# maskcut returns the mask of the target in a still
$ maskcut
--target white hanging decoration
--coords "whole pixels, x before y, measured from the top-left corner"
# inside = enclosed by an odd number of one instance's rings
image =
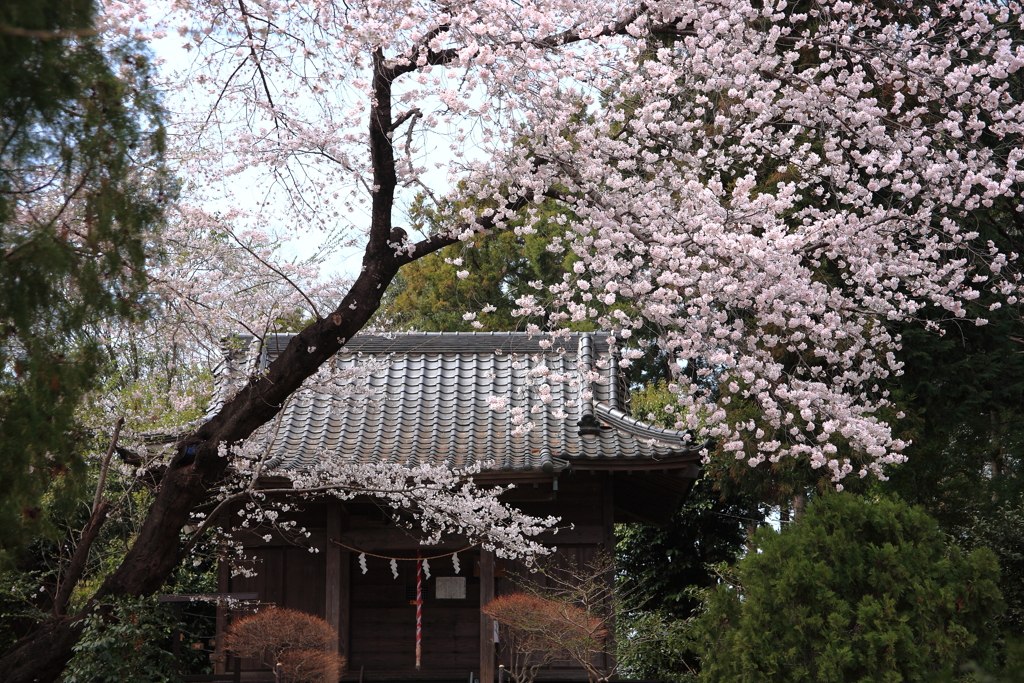
[[[426,579],[429,579],[431,575],[430,573],[429,560],[424,559],[422,562],[422,570]]]
[[[365,575],[368,571],[367,567],[367,563],[365,553],[360,553],[358,560],[361,571]]]
[[[390,564],[394,579],[399,579],[398,565],[396,559],[392,559]]]
[[[452,558],[453,566],[455,575],[460,573],[460,563],[458,553],[453,553]]]

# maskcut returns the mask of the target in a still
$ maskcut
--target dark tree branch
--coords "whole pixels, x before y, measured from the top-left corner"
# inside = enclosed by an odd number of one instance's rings
[[[385,68],[384,73],[391,82],[404,74],[420,69],[419,58],[424,57],[426,64],[433,66],[443,66],[451,64],[458,58],[459,50],[452,48],[436,51],[429,48],[429,42],[445,31],[448,27],[440,27],[421,39],[421,45],[401,62]],[[649,11],[647,5],[642,3],[632,12],[621,20],[607,26],[598,33],[583,35],[577,30],[571,30],[552,35],[541,39],[522,41],[518,44],[527,44],[544,49],[552,49],[586,40],[625,33],[630,26]],[[651,27],[650,33],[683,33],[676,29],[676,23],[666,23]]]
[[[236,243],[245,251],[262,265],[276,274],[287,282],[307,303],[310,307],[312,313],[318,320],[321,316],[318,307],[292,279],[280,269],[261,257],[238,237],[233,230],[228,229],[227,232]]]
[[[399,115],[394,121],[391,126],[391,131],[397,130],[406,120],[415,116],[421,116],[420,108],[414,107],[413,108]]]
[[[91,509],[91,517],[82,533],[66,572],[55,597],[52,613],[55,617],[65,615],[72,592],[84,572],[87,563],[89,552],[112,506],[109,501],[101,499],[111,458],[124,423],[124,418],[120,417],[116,422],[110,444],[104,456]]]
[[[278,117],[273,100],[265,74],[263,70],[261,61],[256,51],[255,46],[256,41],[249,23],[250,14],[248,12],[243,0],[238,0],[239,7],[248,38],[250,55],[256,67],[258,73],[274,119],[275,127],[278,125]]]
[[[102,500],[94,508],[93,513],[83,532],[55,597],[52,613],[55,617],[66,615],[67,606],[74,588],[77,584],[85,570],[89,552],[100,530],[106,519],[111,506],[110,501]]]
[[[114,431],[111,438],[111,442],[105,454],[103,459],[91,510],[94,516],[101,503],[101,499],[109,467],[110,460],[115,449],[121,429],[124,423],[124,417],[119,417],[115,424]]]
[[[136,475],[137,481],[148,488],[154,490],[158,489],[163,475],[166,470],[166,465],[153,465],[136,452],[118,446],[115,450],[123,462],[136,468],[137,469],[144,468],[144,472]]]

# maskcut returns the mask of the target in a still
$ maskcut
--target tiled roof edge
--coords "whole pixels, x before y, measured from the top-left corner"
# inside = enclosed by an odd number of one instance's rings
[[[500,466],[486,467],[482,471],[488,473],[513,472],[532,472],[555,473],[562,472],[570,466],[569,460],[553,456],[551,452],[548,448],[544,448],[541,453],[540,464],[532,466],[528,465],[516,467],[507,467]]]
[[[530,334],[522,332],[401,332],[389,334],[360,334],[347,341],[339,353],[365,353],[369,354],[414,353],[555,353],[561,348],[572,354],[577,353],[581,338],[590,337],[595,354],[604,355],[608,354],[607,333],[572,333],[568,339],[562,338],[553,339],[549,333]],[[264,337],[265,354],[272,357],[277,355],[295,335],[291,333],[270,333]],[[541,341],[552,341],[550,348],[541,347]],[[250,335],[240,335],[243,340]]]
[[[686,431],[664,428],[641,421],[628,415],[620,410],[603,403],[595,402],[594,406],[596,418],[615,428],[641,439],[648,439],[675,446],[682,447],[685,451],[696,452],[703,446],[693,443],[691,433]]]

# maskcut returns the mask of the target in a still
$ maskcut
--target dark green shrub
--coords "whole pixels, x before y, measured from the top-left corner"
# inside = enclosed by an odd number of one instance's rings
[[[764,527],[754,537],[756,548],[737,564],[734,585],[723,585],[712,591],[707,611],[697,623],[703,648],[701,680],[710,683],[758,683],[812,681],[816,683],[890,683],[927,680],[945,672],[958,672],[967,661],[988,662],[997,633],[994,619],[1002,610],[996,558],[987,548],[967,554],[947,542],[933,520],[920,510],[889,499],[865,499],[849,494],[831,494],[816,499],[799,521],[779,533]]]
[[[179,680],[174,674],[174,661],[171,653],[160,646],[169,639],[170,631],[168,625],[172,618],[169,609],[152,598],[140,598],[126,597],[98,607],[85,618],[86,622],[83,634],[74,648],[75,653],[64,672],[62,683],[122,683],[138,681],[149,683],[173,683]]]

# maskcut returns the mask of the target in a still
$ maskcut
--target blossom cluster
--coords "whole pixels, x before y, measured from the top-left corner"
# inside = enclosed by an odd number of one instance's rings
[[[537,518],[525,514],[499,500],[499,496],[511,487],[479,487],[472,480],[482,466],[461,470],[425,464],[410,468],[398,463],[355,463],[328,452],[321,453],[315,466],[299,471],[267,467],[273,454],[267,447],[273,431],[264,430],[249,443],[236,448],[232,454],[237,467],[218,492],[218,506],[208,517],[205,512],[197,520],[196,541],[207,529],[200,523],[217,524],[222,543],[231,547],[238,559],[244,560],[244,540],[234,534],[233,530],[261,530],[265,541],[273,540],[273,532],[300,543],[311,534],[289,519],[289,512],[304,499],[330,497],[343,501],[372,500],[390,510],[395,521],[414,529],[423,546],[438,545],[447,537],[458,537],[492,551],[499,557],[531,560],[553,550],[535,538],[544,532],[557,529],[558,517]],[[289,483],[279,489],[268,485],[263,477],[283,479]],[[224,523],[225,514],[236,507],[239,519]]]
[[[550,249],[573,254],[573,268],[563,281],[518,302],[522,313],[546,318],[550,331],[594,321],[623,339],[645,325],[661,329],[660,345],[679,371],[673,384],[680,422],[754,465],[798,457],[840,479],[902,461],[903,444],[879,414],[891,405],[884,381],[900,373],[898,325],[920,320],[940,329],[949,321],[985,325],[970,303],[986,295],[1015,306],[1021,292],[1016,256],[981,238],[971,222],[976,212],[1002,207],[1010,217],[1021,208],[1024,111],[1013,84],[1024,61],[1022,8],[1017,1],[965,0],[887,4],[825,0],[804,6],[780,0],[458,0],[252,1],[178,0],[162,18],[136,0],[108,0],[110,25],[175,31],[198,59],[177,83],[181,106],[171,130],[182,164],[195,175],[197,202],[226,178],[252,179],[267,198],[243,215],[223,218],[233,225],[312,225],[341,229],[355,243],[366,234],[366,213],[381,199],[367,123],[386,110],[398,192],[425,194],[465,223],[458,233],[468,240],[481,229],[534,231],[541,199],[559,201],[572,215]],[[756,422],[729,422],[728,404],[737,398],[755,404],[763,418]],[[432,169],[438,140],[449,148],[444,181]],[[243,249],[250,264],[267,260],[257,246]],[[241,228],[232,226],[226,241],[245,242]]]

